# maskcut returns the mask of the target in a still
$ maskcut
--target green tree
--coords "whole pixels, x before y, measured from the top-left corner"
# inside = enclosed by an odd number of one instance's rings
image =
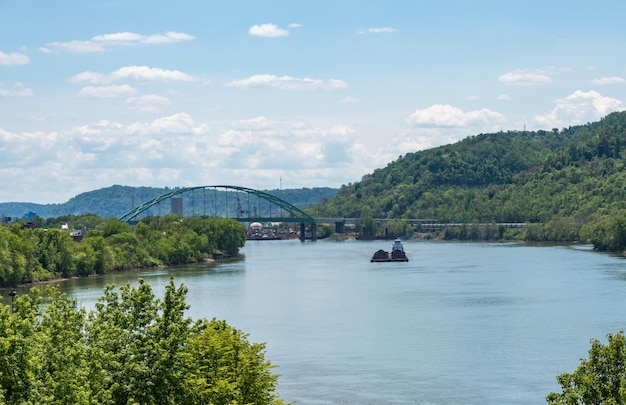
[[[238,253],[240,248],[244,246],[246,239],[245,229],[243,227],[239,222],[233,219],[225,218],[215,218],[210,222],[213,229],[211,233],[214,237],[216,242],[216,249],[225,253],[233,255]]]
[[[277,395],[276,391],[278,376],[272,373],[273,365],[264,358],[264,344],[251,344],[248,340],[246,334],[222,321],[213,319],[212,321],[203,321],[199,326],[199,331],[190,339],[190,358],[193,363],[190,379],[193,386],[193,403],[221,405],[242,404],[273,404],[277,405],[283,403]]]
[[[28,245],[24,243],[20,236],[8,231],[5,227],[0,227],[0,283],[7,285],[18,285],[23,279],[28,277],[28,270],[26,257],[25,255]]]
[[[39,239],[39,261],[45,269],[57,276],[68,277],[74,275],[75,267],[71,251],[71,247],[74,242],[67,232],[55,229],[46,230],[42,229],[33,230]]]
[[[188,342],[192,329],[192,320],[184,314],[189,307],[185,301],[188,290],[183,284],[176,288],[172,278],[166,288],[164,298],[158,302],[159,310],[154,322],[148,332],[151,341],[157,342],[153,355],[152,368],[153,383],[156,402],[165,404],[172,403],[176,404],[189,402],[190,394],[189,390],[190,386],[187,380],[187,375],[191,369],[189,363],[191,359],[188,355],[189,347]]]
[[[86,242],[84,243],[75,243],[72,248],[72,261],[74,262],[75,270],[75,274],[79,276],[87,276],[95,273],[97,258],[96,253],[91,243]]]
[[[87,327],[87,337],[90,348],[90,380],[94,386],[93,390],[99,402],[120,404],[132,403],[153,403],[152,369],[150,364],[154,359],[152,351],[158,343],[150,341],[147,332],[157,316],[158,305],[150,286],[140,280],[138,287],[134,288],[127,284],[117,292],[112,285],[105,288],[104,295],[96,304],[96,310],[91,314]]]
[[[148,266],[158,264],[158,262],[149,256],[145,246],[140,241],[133,232],[122,232],[111,235],[106,240],[112,251],[114,256],[115,269],[122,270],[134,269]]]
[[[31,294],[19,296],[15,301],[15,312],[11,314],[7,305],[0,305],[0,404],[169,404],[242,404],[277,405],[282,403],[276,391],[278,376],[272,373],[273,365],[264,358],[265,344],[249,343],[246,334],[230,326],[224,321],[199,321],[194,324],[185,314],[187,289],[183,285],[176,287],[172,279],[166,287],[163,299],[156,298],[150,286],[140,279],[138,286],[125,285],[118,290],[109,285],[91,313],[77,307],[76,299],[69,299],[56,287],[46,288],[48,296],[44,307],[37,289],[31,290]]]
[[[626,211],[620,215],[614,218],[610,226],[608,231],[609,237],[608,249],[612,251],[624,251],[626,248]]]
[[[20,404],[28,403],[35,381],[35,367],[39,357],[33,347],[35,332],[35,323],[42,300],[37,289],[31,289],[31,295],[18,296],[14,303],[14,314],[10,314],[9,306],[0,304],[0,403]]]
[[[109,218],[102,223],[98,225],[97,229],[102,232],[102,233],[105,238],[113,235],[130,231],[130,226],[126,223],[119,220],[115,218]]]
[[[85,324],[85,309],[77,307],[77,300],[68,298],[56,287],[47,286],[46,290],[48,297],[41,319],[36,324],[36,332],[33,336],[32,350],[36,355],[34,380],[31,396],[31,402],[37,404],[91,404],[90,397],[89,384],[87,371],[85,338],[83,333]]]
[[[88,232],[86,236],[80,243],[90,245],[94,255],[93,270],[96,274],[105,274],[115,269],[115,256],[111,248],[103,236],[95,232]]]
[[[550,393],[546,398],[549,404],[583,405],[602,404],[613,405],[626,404],[626,339],[622,330],[616,334],[607,334],[608,345],[604,345],[597,339],[592,340],[588,359],[582,359],[577,369],[572,373],[565,373],[557,376],[557,380],[562,389],[561,393]]]

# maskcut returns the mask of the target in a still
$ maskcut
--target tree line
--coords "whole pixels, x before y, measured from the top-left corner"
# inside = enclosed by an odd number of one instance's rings
[[[246,240],[245,230],[240,223],[233,219],[205,217],[181,217],[173,215],[145,218],[133,227],[114,218],[103,219],[95,215],[69,216],[46,220],[40,218],[39,226],[34,228],[17,224],[0,227],[0,286],[12,286],[37,281],[76,276],[82,276],[163,265],[171,265],[202,261],[216,254],[236,255]],[[76,241],[67,229],[60,229],[60,224],[69,222],[80,229],[86,228],[82,240]]]
[[[249,343],[247,334],[217,319],[195,321],[185,316],[187,288],[183,285],[176,287],[171,279],[162,299],[156,298],[150,286],[140,279],[137,286],[126,285],[118,289],[108,286],[92,311],[88,312],[56,287],[48,286],[45,306],[39,289],[33,288],[30,293],[16,297],[13,307],[0,304],[0,404],[200,404],[233,405],[241,404],[276,405],[284,404],[276,392],[278,376],[273,373],[274,366],[264,358],[265,344]]]

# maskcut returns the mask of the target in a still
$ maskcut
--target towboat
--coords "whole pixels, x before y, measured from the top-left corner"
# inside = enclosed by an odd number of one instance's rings
[[[371,259],[371,262],[408,262],[408,258],[404,250],[403,245],[400,239],[396,238],[393,243],[391,253],[381,249],[374,253]]]

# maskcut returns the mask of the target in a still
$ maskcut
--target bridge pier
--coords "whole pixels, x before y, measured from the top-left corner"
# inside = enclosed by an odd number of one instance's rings
[[[345,233],[345,221],[346,220],[342,221],[335,222],[335,233],[341,234]]]
[[[316,242],[317,238],[316,227],[316,223],[312,222],[310,225],[311,240]],[[300,239],[303,243],[304,242],[306,238],[306,230],[305,223],[300,223]]]

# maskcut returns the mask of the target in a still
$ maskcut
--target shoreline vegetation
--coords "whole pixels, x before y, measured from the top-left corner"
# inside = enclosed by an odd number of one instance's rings
[[[16,224],[0,227],[0,288],[7,288],[65,279],[118,272],[215,260],[214,257],[232,257],[239,254],[239,249],[244,246],[246,236],[243,227],[234,219],[203,217],[184,218],[173,215],[145,218],[134,227],[114,218],[102,219],[88,227],[84,225],[80,238],[73,238],[68,230],[43,226],[23,226]],[[82,217],[78,216],[75,221],[80,224]],[[89,220],[93,221],[93,216],[88,216]]]
[[[125,273],[139,272],[152,269],[165,269],[179,264],[173,265],[158,265],[149,267],[145,267],[121,270],[114,271],[107,273],[103,273],[97,274],[97,273],[85,275],[83,276],[75,275],[68,277],[59,277],[42,280],[32,281],[27,282],[11,287],[18,287],[23,288],[41,285],[52,284],[66,281],[92,277],[99,277],[104,276],[108,274]],[[202,260],[202,262],[214,262],[218,260],[207,258]],[[0,287],[0,289],[5,289],[8,287]],[[224,259],[218,259],[221,260],[226,260]]]

